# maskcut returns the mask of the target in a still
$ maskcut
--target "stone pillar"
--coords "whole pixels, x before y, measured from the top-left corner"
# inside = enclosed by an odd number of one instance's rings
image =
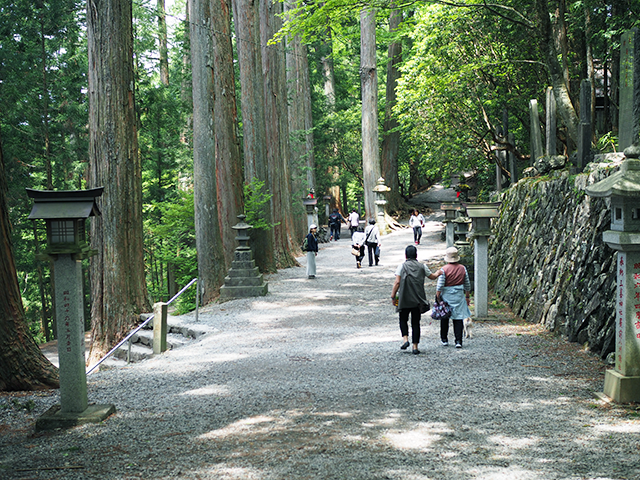
[[[640,123],[640,109],[635,108],[638,103],[636,99],[640,98],[640,37],[638,28],[634,28],[621,35],[620,60],[619,107],[619,123],[618,151],[623,151],[634,143],[639,141]]]
[[[531,149],[531,165],[534,165],[538,157],[544,156],[543,146],[542,142],[538,107],[538,103],[536,99],[530,99],[530,127]]]
[[[557,125],[556,102],[553,90],[553,87],[548,87],[546,91],[546,152],[547,156],[555,156],[557,153]]]
[[[154,316],[153,333],[153,354],[159,354],[167,350],[167,322],[168,304],[163,302],[158,302],[153,305]]]
[[[474,292],[475,318],[486,318],[488,315],[488,235],[474,235]]]
[[[375,201],[376,213],[376,224],[381,235],[389,234],[391,230],[386,221],[385,214],[385,207],[387,203],[384,193],[385,194],[390,191],[390,188],[384,184],[384,178],[378,178],[376,187],[373,190],[376,197]]]
[[[57,323],[60,388],[60,412],[64,414],[69,413],[82,413],[87,409],[88,403],[86,382],[84,332],[84,318],[81,261],[74,260],[70,254],[58,255],[54,263],[54,277]]]
[[[580,100],[580,121],[578,135],[577,167],[578,171],[582,172],[590,160],[591,146],[591,85],[588,79],[583,79],[581,83]]]

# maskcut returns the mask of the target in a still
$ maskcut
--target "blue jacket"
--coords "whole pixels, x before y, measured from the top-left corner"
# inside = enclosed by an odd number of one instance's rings
[[[307,240],[308,244],[307,247],[307,251],[314,252],[318,252],[318,243],[316,237],[311,233],[310,232],[307,236]]]

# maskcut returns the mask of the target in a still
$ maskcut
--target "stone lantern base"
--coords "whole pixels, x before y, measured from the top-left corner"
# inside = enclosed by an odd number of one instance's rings
[[[68,428],[89,423],[100,423],[112,414],[116,412],[115,406],[110,404],[104,404],[102,405],[90,405],[82,412],[61,412],[61,405],[55,405],[50,408],[36,420],[35,431],[40,431],[53,430],[63,428]]]
[[[260,296],[265,296],[268,292],[268,285],[261,274],[252,257],[252,251],[250,249],[242,251],[235,250],[235,259],[225,279],[225,283],[220,290],[220,300],[228,300],[236,298],[242,298]]]
[[[611,369],[606,371],[605,376],[604,389],[603,393],[617,403],[625,403],[640,402],[640,376],[625,376],[614,370]]]

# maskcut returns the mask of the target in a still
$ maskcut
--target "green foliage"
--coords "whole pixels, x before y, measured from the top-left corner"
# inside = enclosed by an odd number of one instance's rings
[[[255,178],[249,183],[244,185],[244,190],[246,223],[252,226],[254,230],[260,230],[267,231],[273,229],[277,224],[268,222],[266,212],[266,206],[271,202],[272,195],[265,186],[265,182]]]

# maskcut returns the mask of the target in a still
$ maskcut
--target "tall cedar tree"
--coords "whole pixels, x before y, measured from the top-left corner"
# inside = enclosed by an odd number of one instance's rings
[[[0,391],[36,390],[59,387],[57,368],[52,365],[42,353],[36,344],[31,333],[28,328],[20,293],[11,240],[11,229],[7,199],[8,192],[2,146],[0,140]]]
[[[211,58],[212,46],[209,26],[211,21],[211,5],[209,0],[194,0],[189,2],[191,61],[192,71],[194,183],[194,197],[196,242],[200,283],[204,290],[203,302],[207,303],[213,300],[223,282],[225,270],[225,265],[218,210],[218,201],[216,169],[217,169],[213,127],[214,121],[212,116],[214,109],[213,66],[206,61]]]
[[[149,311],[145,279],[142,232],[142,196],[141,167],[138,150],[133,86],[134,82],[132,50],[132,3],[128,0],[89,0],[87,4],[89,127],[90,147],[89,183],[91,187],[104,186],[104,193],[100,199],[101,217],[91,223],[91,241],[98,254],[91,260],[92,308],[92,342],[89,357],[90,364],[116,343],[131,325],[137,323],[140,313]]]

